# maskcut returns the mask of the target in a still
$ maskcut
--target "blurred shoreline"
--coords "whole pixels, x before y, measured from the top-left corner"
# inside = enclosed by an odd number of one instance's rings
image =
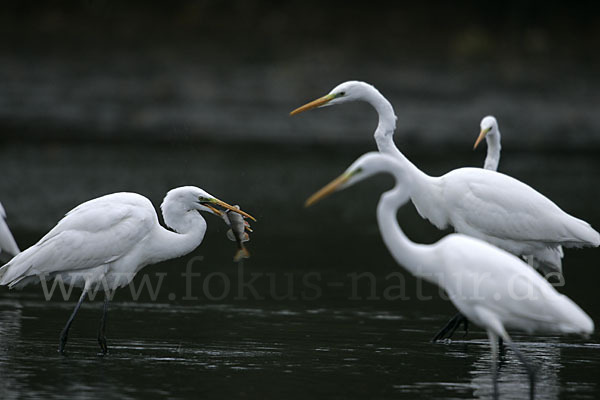
[[[600,149],[600,76],[600,7],[589,1],[566,6],[559,2],[504,2],[500,5],[465,2],[448,4],[394,5],[387,3],[343,7],[315,2],[238,2],[184,1],[168,3],[89,1],[76,2],[18,2],[5,7],[0,18],[0,131],[4,140],[130,141],[221,142],[296,144],[370,143],[377,116],[367,104],[353,104],[289,118],[288,113],[294,108],[324,94],[344,80],[357,79],[372,83],[392,102],[398,117],[397,140],[416,146],[462,146],[475,140],[481,118],[491,113],[498,118],[505,145],[525,149]]]

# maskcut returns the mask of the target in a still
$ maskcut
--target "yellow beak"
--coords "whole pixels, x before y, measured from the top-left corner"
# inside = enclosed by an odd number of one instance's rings
[[[490,128],[486,128],[488,129],[483,129],[481,130],[479,135],[476,140],[475,145],[474,143],[473,149],[476,149],[482,140],[486,137],[487,133],[492,129]]]
[[[319,107],[324,105],[335,98],[336,96],[333,94],[329,94],[306,104],[290,112],[290,116],[292,116],[311,109]]]
[[[235,212],[256,222],[256,219],[249,214],[216,198],[212,198],[211,202],[219,206],[229,210]],[[217,215],[220,216],[222,215],[222,212],[208,204],[203,204],[204,206],[208,208]]]
[[[342,185],[348,181],[352,175],[351,173],[344,173],[329,183],[321,189],[312,195],[307,199],[305,203],[305,207],[308,207],[319,201],[334,192]]]

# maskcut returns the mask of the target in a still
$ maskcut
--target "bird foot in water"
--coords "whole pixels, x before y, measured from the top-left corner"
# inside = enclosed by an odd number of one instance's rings
[[[98,342],[100,347],[100,351],[98,354],[99,356],[103,356],[107,354],[108,353],[108,349],[106,339],[104,336],[99,336],[98,338]]]
[[[468,334],[469,330],[469,323],[467,319],[463,315],[459,313],[452,318],[431,340],[431,342],[439,342],[450,343],[445,341],[450,340],[454,333],[460,326],[460,325],[464,325],[465,332],[463,338]]]

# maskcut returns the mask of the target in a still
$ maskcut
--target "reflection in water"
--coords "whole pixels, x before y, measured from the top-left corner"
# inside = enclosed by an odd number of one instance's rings
[[[558,373],[561,367],[561,355],[560,348],[557,344],[557,339],[551,339],[544,342],[527,342],[517,341],[516,344],[526,357],[537,367],[536,384],[536,399],[545,399],[549,400],[558,399],[560,388]],[[500,398],[513,399],[529,398],[529,379],[523,365],[506,345],[499,360],[498,385]],[[471,384],[474,390],[474,396],[479,399],[493,399],[493,393],[491,367],[491,355],[484,352],[473,365]],[[483,347],[489,346],[489,342],[482,342]]]
[[[3,301],[0,304],[0,392],[5,400],[19,399],[22,388],[19,383],[23,375],[19,373],[15,374],[8,360],[14,352],[18,351],[21,334],[21,325],[22,311],[19,302]]]
[[[26,398],[93,398],[101,393],[108,398],[118,398],[129,399],[133,397],[124,394],[116,384],[111,372],[98,367],[98,359],[92,358],[72,363],[66,358],[62,359],[57,356],[57,331],[44,328],[49,325],[43,319],[55,315],[62,314],[63,308],[48,310],[49,304],[45,303],[47,312],[42,312],[43,318],[36,316],[23,316],[32,304],[16,301],[3,301],[0,305],[0,397],[4,400]],[[89,383],[89,367],[99,372],[94,378],[94,382]],[[33,333],[31,329],[38,330]]]
[[[72,304],[23,300],[0,303],[0,366],[2,399],[18,398],[24,393],[36,398],[57,399],[74,392],[81,399],[132,398],[182,398],[202,396],[206,398],[269,398],[276,397],[290,399],[323,398],[470,398],[491,399],[491,383],[489,345],[482,332],[472,331],[470,339],[441,344],[429,344],[430,334],[446,319],[416,316],[412,312],[400,313],[362,304],[353,308],[336,306],[268,303],[257,305],[180,305],[116,302],[111,311],[111,330],[107,333],[112,352],[106,357],[98,357],[95,337],[100,302],[85,304],[78,319],[74,325],[67,357],[57,355],[57,337]],[[537,399],[559,399],[566,386],[571,389],[568,399],[589,398],[596,388],[597,366],[600,361],[600,346],[555,338],[525,341],[517,336],[519,347],[538,367]],[[520,362],[507,349],[500,371],[499,387],[502,399],[521,398],[528,393],[527,376]],[[582,367],[582,359],[587,360],[588,369]]]
[[[223,149],[216,146],[112,146],[64,145],[47,148],[24,144],[9,144],[0,150],[0,171],[19,165],[19,174],[9,174],[0,181],[0,192],[15,195],[3,204],[10,209],[17,235],[25,230],[24,245],[33,243],[74,205],[98,195],[121,190],[141,192],[159,203],[166,190],[178,185],[197,184],[232,200],[243,202],[262,221],[252,244],[252,257],[245,265],[244,283],[257,274],[255,289],[264,299],[238,299],[238,270],[230,258],[231,247],[218,223],[211,219],[207,236],[210,246],[202,246],[196,254],[205,260],[194,265],[194,272],[203,274],[192,281],[194,301],[180,300],[186,291],[185,258],[147,268],[148,274],[167,273],[158,299],[133,301],[128,289],[118,291],[110,309],[107,337],[112,352],[105,358],[97,357],[96,335],[101,308],[100,302],[85,302],[71,331],[67,358],[57,356],[58,335],[73,308],[76,295],[67,303],[58,296],[46,303],[38,285],[19,292],[0,290],[0,397],[64,398],[66,393],[89,399],[124,398],[283,398],[288,399],[335,398],[490,398],[491,388],[489,345],[485,333],[475,331],[465,340],[433,345],[428,340],[451,312],[434,289],[432,301],[416,301],[415,282],[406,274],[406,295],[413,300],[370,301],[384,294],[386,275],[400,270],[383,247],[374,216],[377,194],[390,186],[385,177],[356,188],[350,204],[347,196],[334,196],[329,203],[310,211],[301,210],[302,199],[329,178],[338,174],[365,149],[268,149],[227,146],[228,162],[223,164]],[[597,156],[581,154],[561,156],[525,153],[506,156],[505,172],[533,185],[570,212],[600,226],[600,209],[593,204],[600,187],[589,184],[600,172]],[[584,346],[579,338],[515,338],[522,351],[540,368],[537,385],[538,399],[596,399],[600,352],[597,333]],[[600,317],[595,287],[598,275],[595,249],[568,250],[564,260],[567,285],[559,290],[571,297],[597,321]],[[498,378],[501,398],[520,398],[527,393],[527,376],[522,366],[508,350]],[[307,288],[299,284],[307,271],[318,272],[316,300],[275,301],[270,297],[269,272],[282,279],[275,293],[286,293],[289,272],[297,279],[290,291],[297,295]],[[462,165],[480,165],[480,154],[472,154],[441,157],[410,153],[413,161],[434,175]],[[413,240],[429,244],[444,234],[423,220],[408,206],[398,215]],[[231,294],[220,303],[203,296],[205,278],[211,272],[225,273],[231,280]],[[373,272],[373,285],[350,287],[348,273]],[[23,175],[36,190],[35,200],[23,186]],[[208,293],[222,293],[223,287],[209,287]],[[39,198],[47,199],[41,208]]]

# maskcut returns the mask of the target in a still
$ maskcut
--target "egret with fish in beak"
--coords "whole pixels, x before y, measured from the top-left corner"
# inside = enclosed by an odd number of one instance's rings
[[[160,225],[153,205],[146,197],[135,193],[113,193],[83,203],[73,209],[48,233],[37,243],[20,253],[9,262],[0,268],[0,285],[19,288],[28,284],[54,278],[83,289],[76,306],[60,335],[59,352],[64,352],[70,327],[87,293],[102,288],[106,291],[98,341],[103,355],[108,351],[105,335],[105,325],[109,299],[114,290],[129,284],[136,274],[147,265],[183,256],[197,248],[203,240],[208,225],[200,213],[203,211],[222,217],[224,210],[254,220],[252,216],[236,207],[230,205],[197,187],[187,186],[173,189],[168,192],[161,205],[164,222],[171,229],[166,229]]]

